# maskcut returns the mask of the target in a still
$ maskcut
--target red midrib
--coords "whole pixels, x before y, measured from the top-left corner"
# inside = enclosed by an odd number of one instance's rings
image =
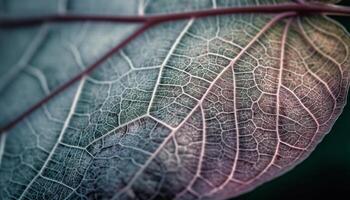
[[[266,5],[226,8],[221,8],[197,11],[157,15],[141,16],[110,16],[88,15],[57,15],[16,19],[0,19],[0,26],[5,28],[7,27],[28,26],[46,22],[62,22],[85,21],[110,22],[127,23],[141,23],[143,25],[120,43],[110,50],[94,63],[65,83],[57,88],[50,94],[32,106],[12,121],[4,126],[0,128],[0,134],[14,127],[18,123],[44,104],[51,100],[54,97],[78,81],[84,76],[90,74],[94,69],[98,68],[101,64],[115,53],[125,46],[139,35],[152,26],[164,22],[194,18],[206,17],[215,15],[219,15],[243,13],[274,13],[295,12],[299,15],[327,13],[329,14],[350,15],[350,8],[339,6],[303,3],[290,3],[274,5]]]

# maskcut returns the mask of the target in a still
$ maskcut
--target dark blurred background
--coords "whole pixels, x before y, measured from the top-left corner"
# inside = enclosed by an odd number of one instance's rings
[[[310,157],[308,158],[289,172],[269,182],[264,184],[253,191],[234,199],[235,200],[286,200],[291,199],[295,200],[314,199],[324,199],[330,196],[334,197],[330,199],[350,199],[350,103],[348,103],[339,119],[336,122],[332,130],[317,147]],[[342,24],[350,33],[350,16],[346,17],[332,17]],[[350,0],[343,0],[342,5],[350,6]],[[350,102],[350,95],[348,95],[348,99]]]

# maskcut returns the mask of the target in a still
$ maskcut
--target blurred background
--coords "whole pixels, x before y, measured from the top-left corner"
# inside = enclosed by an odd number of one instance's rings
[[[332,130],[317,147],[313,153],[307,159],[290,171],[283,175],[259,187],[253,191],[234,199],[235,200],[286,200],[291,199],[295,200],[314,199],[324,199],[330,196],[334,197],[330,199],[350,199],[350,103],[348,103],[339,119],[336,122]],[[345,17],[332,17],[342,24],[350,33],[350,16]],[[342,5],[350,6],[350,0],[343,0]],[[350,101],[350,95],[348,95],[348,101]]]

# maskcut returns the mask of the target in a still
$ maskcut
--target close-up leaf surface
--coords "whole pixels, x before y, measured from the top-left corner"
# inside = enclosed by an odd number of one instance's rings
[[[92,22],[88,20],[69,22],[48,22],[26,26],[0,28],[0,127],[8,127],[0,134],[0,199],[219,199],[228,199],[245,193],[291,169],[309,156],[316,146],[330,130],[345,106],[350,77],[349,34],[340,24],[324,15],[299,15],[292,11],[277,13],[238,13],[167,21],[144,28],[143,23],[125,22]],[[53,15],[90,15],[153,16],[213,9],[236,7],[286,4],[296,2],[288,0],[205,0],[192,1],[180,0],[135,1],[111,0],[51,0],[1,0],[0,5],[1,15],[12,19]],[[99,65],[89,73],[82,76],[57,95],[50,96],[56,89],[98,61]],[[117,51],[108,52],[138,30],[143,31]],[[22,114],[48,95],[49,100],[27,114]],[[325,3],[334,3],[339,1],[317,1]]]

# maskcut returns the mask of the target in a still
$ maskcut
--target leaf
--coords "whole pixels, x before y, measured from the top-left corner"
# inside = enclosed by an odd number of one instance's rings
[[[349,35],[340,25],[326,17],[318,16],[295,17],[289,13],[276,14],[234,14],[167,22],[152,27],[111,56],[89,75],[85,75],[78,82],[43,105],[1,136],[0,143],[0,199],[224,199],[236,196],[253,189],[259,185],[284,173],[306,158],[329,131],[344,107],[349,86]],[[95,62],[112,48],[142,26],[134,23],[101,23],[91,22],[53,23],[0,30],[0,53],[1,57],[0,78],[0,125],[5,126],[31,106]],[[56,1],[33,0],[24,2],[17,0],[3,0],[1,10],[8,16],[31,16],[41,14],[65,13],[142,15],[200,10],[216,7],[229,7],[255,5],[256,1],[164,1],[96,1],[92,0]],[[280,0],[276,1],[259,1],[260,4],[285,3],[292,1]]]

